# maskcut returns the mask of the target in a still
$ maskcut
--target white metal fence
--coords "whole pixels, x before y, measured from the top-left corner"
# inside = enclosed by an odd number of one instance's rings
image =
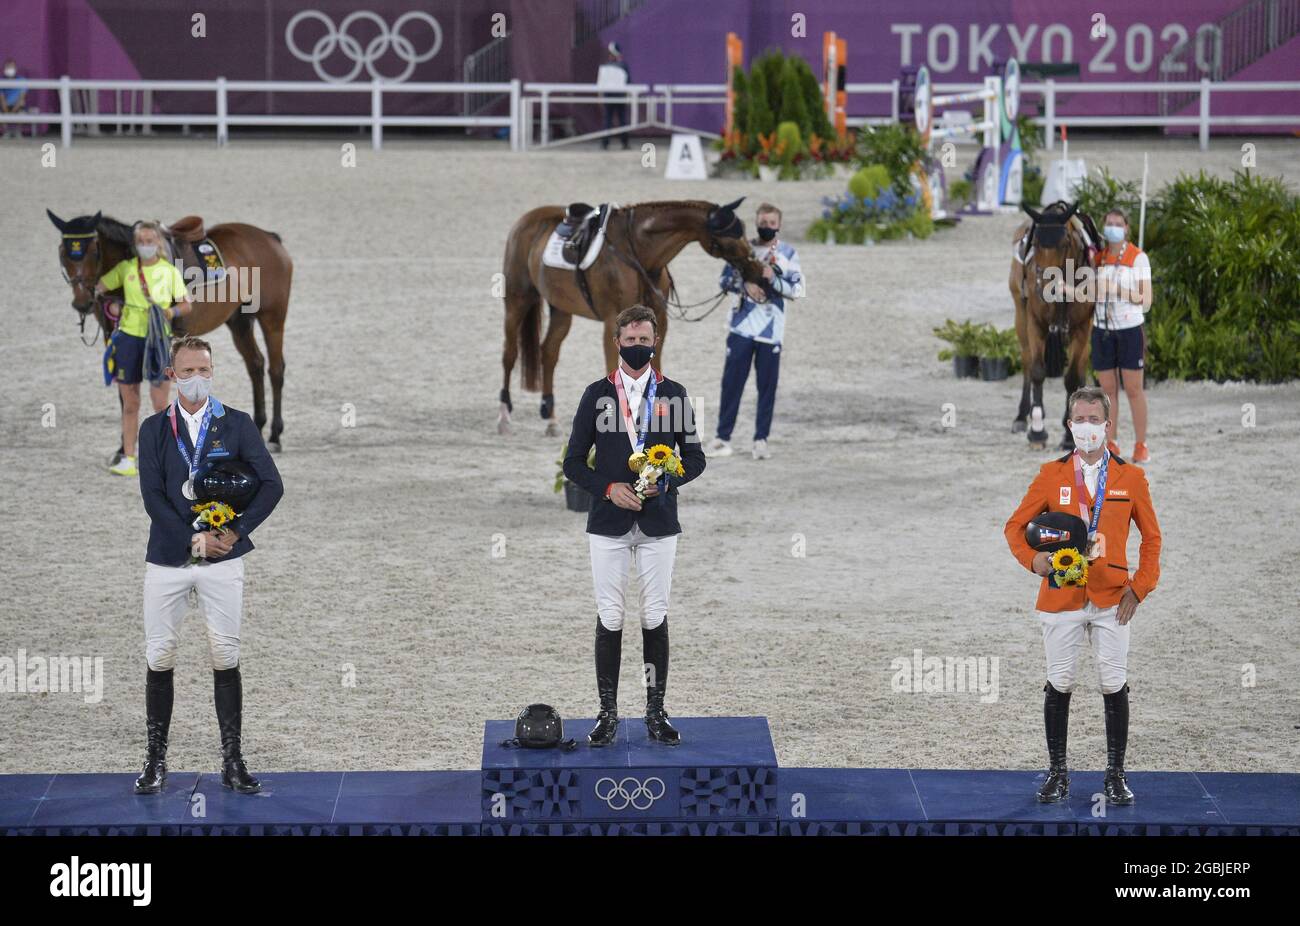
[[[140,126],[146,133],[155,125],[214,126],[218,145],[228,143],[230,127],[352,127],[370,130],[374,149],[380,149],[385,127],[505,127],[514,151],[568,144],[619,132],[618,128],[557,140],[550,137],[555,105],[593,105],[617,100],[595,84],[523,84],[517,79],[490,82],[432,83],[361,82],[342,84],[307,81],[155,81],[75,80],[65,77],[55,80],[20,79],[0,81],[0,89],[11,87],[57,91],[59,106],[57,113],[0,114],[0,123],[58,124],[64,147],[72,145],[74,126]],[[1300,81],[1081,82],[1048,80],[1020,84],[1021,95],[1038,94],[1042,99],[1042,114],[1032,121],[1046,128],[1046,146],[1052,149],[1056,126],[1066,123],[1078,127],[1196,126],[1202,151],[1206,150],[1213,127],[1279,124],[1300,126],[1300,114],[1211,115],[1213,95],[1227,93],[1290,93],[1300,102]],[[725,84],[631,85],[623,89],[632,112],[631,129],[681,130],[716,137],[716,133],[675,125],[674,106],[705,104],[720,107],[725,97]],[[368,95],[369,113],[335,115],[231,114],[228,109],[228,94],[246,91],[272,93],[339,93]],[[1199,103],[1196,114],[1059,115],[1058,96],[1078,93],[1190,93]],[[385,94],[410,93],[459,96],[452,108],[460,110],[466,97],[505,94],[509,101],[507,114],[403,115],[384,113]],[[206,92],[214,93],[214,112],[202,114],[154,113],[151,96],[159,91]],[[845,88],[849,98],[888,95],[889,116],[849,118],[851,127],[899,120],[900,81],[884,83],[848,83]],[[129,112],[104,113],[76,110],[74,95],[88,100],[100,91],[142,96],[146,104]],[[981,88],[981,83],[934,84],[935,93],[958,93]]]
[[[0,122],[60,125],[62,146],[72,146],[74,125],[138,125],[149,127],[157,125],[214,126],[217,145],[227,144],[231,126],[291,127],[328,126],[369,128],[373,147],[380,150],[385,127],[507,127],[512,150],[517,150],[520,81],[468,83],[440,82],[369,82],[335,83],[304,81],[229,81],[221,77],[207,81],[166,81],[74,80],[66,76],[56,80],[27,79],[0,80],[0,89],[18,85],[28,90],[57,90],[59,105],[58,113],[0,114]],[[73,93],[124,90],[151,93],[165,91],[214,93],[214,112],[201,114],[121,113],[75,112],[73,104]],[[230,92],[366,94],[369,99],[369,114],[231,114],[227,105]],[[467,94],[509,94],[509,112],[505,115],[407,115],[385,114],[383,106],[384,94],[414,93],[463,97]]]
[[[1189,126],[1197,126],[1200,149],[1207,150],[1211,127],[1217,126],[1280,125],[1300,125],[1300,114],[1250,115],[1211,115],[1211,99],[1217,93],[1285,92],[1295,94],[1300,103],[1300,81],[1226,81],[1214,82],[1209,80],[1174,82],[1103,82],[1057,81],[1050,78],[1040,82],[1021,82],[1020,89],[1022,104],[1025,95],[1038,94],[1042,99],[1042,115],[1033,118],[1032,123],[1045,127],[1046,147],[1052,150],[1057,126],[1067,123],[1071,126],[1099,128]],[[1189,92],[1192,100],[1200,100],[1197,115],[1060,115],[1057,110],[1058,96],[1079,93],[1100,93],[1115,94]],[[848,83],[845,89],[848,96],[889,94],[891,102],[890,116],[849,118],[850,126],[898,121],[900,104],[900,82],[896,80],[889,83]],[[968,83],[934,84],[932,91],[936,93],[957,93],[982,89],[982,84]]]

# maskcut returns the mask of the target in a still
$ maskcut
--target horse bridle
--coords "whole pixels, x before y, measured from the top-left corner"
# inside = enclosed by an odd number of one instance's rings
[[[1053,300],[1054,308],[1052,318],[1048,326],[1049,335],[1059,333],[1062,338],[1069,338],[1069,315],[1064,300]],[[1063,237],[1068,244],[1067,250],[1067,260],[1072,256],[1077,244],[1071,233],[1068,217],[1061,223],[1047,223],[1047,227],[1060,228]],[[1047,302],[1044,293],[1044,267],[1035,260],[1033,266],[1036,291],[1041,302]],[[1044,226],[1035,219],[1026,238],[1031,255],[1038,247],[1038,232]]]
[[[607,238],[606,245],[618,258],[636,270],[649,289],[658,297],[665,307],[675,309],[677,321],[696,322],[708,317],[725,299],[729,293],[722,291],[714,298],[707,298],[695,303],[683,304],[676,297],[675,285],[671,287],[668,296],[661,292],[651,279],[637,253],[633,231],[633,214],[636,207],[628,207],[625,211],[625,231],[631,256],[619,250],[612,240]],[[727,237],[728,233],[740,226],[735,236],[740,237],[743,233],[743,222],[733,213],[732,222],[722,231],[709,230],[709,245],[705,250],[712,256],[725,261],[734,267],[733,263],[720,255],[720,247],[717,242],[718,237]],[[712,303],[706,311],[696,317],[688,317],[685,311],[708,303]]]
[[[100,339],[94,335],[89,342],[84,337],[87,316],[94,314],[95,298],[94,288],[97,282],[98,256],[95,252],[98,244],[98,231],[85,233],[63,233],[63,239],[58,248],[60,272],[68,286],[80,285],[89,288],[91,295],[91,302],[85,311],[78,309],[79,338],[85,346],[94,346]],[[67,240],[75,240],[84,241],[93,238],[94,246],[87,246],[80,258],[67,254]],[[79,267],[77,274],[69,274],[62,259],[66,256]],[[95,315],[96,324],[101,334],[106,333],[99,315]],[[84,273],[82,268],[93,268]],[[94,261],[90,259],[94,252]]]

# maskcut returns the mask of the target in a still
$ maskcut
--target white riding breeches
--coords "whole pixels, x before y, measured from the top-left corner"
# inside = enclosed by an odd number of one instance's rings
[[[215,563],[204,562],[180,567],[169,567],[147,563],[144,584],[144,614],[146,658],[150,669],[164,671],[174,668],[180,625],[188,609],[188,599],[191,588],[196,589],[201,610],[206,620],[213,669],[231,669],[239,664],[244,565],[242,556],[234,559]]]
[[[1101,609],[1090,601],[1080,610],[1060,612],[1038,612],[1042,626],[1048,680],[1059,692],[1066,693],[1072,691],[1076,683],[1076,668],[1080,653],[1086,642],[1092,642],[1099,672],[1101,691],[1106,694],[1116,693],[1126,684],[1130,625],[1119,625],[1116,620],[1117,606]]]
[[[639,582],[642,607],[642,627],[653,630],[662,623],[667,612],[678,535],[651,537],[643,534],[635,524],[628,533],[618,537],[588,534],[595,594],[600,622],[607,630],[616,631],[623,628],[627,579],[630,565],[635,564]]]

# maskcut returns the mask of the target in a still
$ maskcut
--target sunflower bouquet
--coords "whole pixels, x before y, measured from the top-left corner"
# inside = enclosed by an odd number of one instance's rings
[[[639,499],[644,500],[646,490],[666,474],[684,476],[684,468],[679,458],[670,447],[660,444],[651,447],[647,450],[634,453],[629,459],[629,468],[639,476],[633,488]]]
[[[190,509],[198,514],[192,525],[195,531],[209,528],[219,533],[224,533],[226,526],[235,520],[236,515],[233,509],[223,502],[213,501],[194,505]]]
[[[226,503],[215,501],[194,504],[190,509],[198,514],[191,526],[196,532],[208,528],[222,535],[237,516],[234,510]],[[202,557],[191,556],[190,564],[199,563]]]
[[[1088,572],[1088,561],[1075,547],[1059,549],[1051,554],[1051,563],[1053,571],[1051,575],[1051,584],[1057,587],[1082,587],[1087,584]]]

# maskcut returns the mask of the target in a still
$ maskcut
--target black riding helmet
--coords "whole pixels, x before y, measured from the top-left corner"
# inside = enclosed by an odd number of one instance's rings
[[[260,485],[260,479],[248,465],[238,460],[225,460],[216,462],[195,480],[195,497],[203,501],[213,501],[225,503],[237,512],[242,512],[255,496]]]
[[[563,721],[558,712],[549,705],[539,703],[527,706],[518,715],[515,725],[515,738],[503,744],[533,749],[561,748],[570,749],[575,745],[573,740],[565,741],[563,737]]]

